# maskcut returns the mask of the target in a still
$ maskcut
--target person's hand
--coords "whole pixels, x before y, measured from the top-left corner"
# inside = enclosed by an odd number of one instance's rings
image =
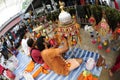
[[[68,38],[64,36],[63,38],[62,36],[62,39],[64,43],[68,43]]]
[[[44,44],[46,50],[47,48],[48,50],[48,45],[45,41],[43,44]]]
[[[64,39],[68,40],[69,39],[65,36],[64,35]]]
[[[64,36],[63,39],[64,46],[67,48],[69,48],[68,43],[68,38]]]

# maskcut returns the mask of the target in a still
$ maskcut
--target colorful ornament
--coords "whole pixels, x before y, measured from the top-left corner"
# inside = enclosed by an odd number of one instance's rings
[[[74,31],[73,33],[72,31],[72,36],[75,35]]]
[[[63,32],[66,32],[66,28],[62,29],[65,31]]]
[[[94,40],[93,38],[92,43],[95,44],[96,42],[95,38]]]
[[[120,27],[118,30],[117,28],[117,33],[119,33],[120,35]]]
[[[56,43],[54,39],[52,39],[48,42],[53,46],[57,44]]]
[[[76,22],[75,26],[78,30],[80,27],[81,26],[77,23]],[[73,27],[74,29],[74,26]]]
[[[96,22],[95,18],[92,16],[91,16],[88,21],[88,22],[94,26],[95,26]]]
[[[62,25],[58,23],[59,27],[57,27],[54,31],[58,32],[56,33],[59,34],[61,38],[66,37],[68,38],[69,46],[73,46],[73,45],[77,44],[76,37],[74,41],[72,37],[72,36],[76,36],[78,40],[79,38],[80,40],[79,36],[80,38],[80,32],[79,34],[80,26],[80,25],[76,23],[76,21],[73,22],[67,25]]]
[[[72,36],[72,33],[68,34],[71,36]]]
[[[72,65],[69,63],[67,63],[67,66],[70,67]]]
[[[106,46],[107,46],[107,41],[104,41],[103,45]]]
[[[78,34],[78,31],[75,31],[75,34]]]
[[[44,28],[43,32],[45,33],[46,31]]]
[[[63,31],[61,27],[60,30],[61,33]]]
[[[68,27],[66,30],[67,31],[69,31]]]
[[[59,32],[61,31],[61,28],[57,28],[56,31]]]
[[[85,18],[88,18],[87,14],[86,16],[85,14]]]
[[[110,53],[110,48],[107,48],[106,51],[106,53]]]
[[[46,38],[47,42],[49,39],[49,37],[47,35]]]
[[[101,27],[104,29],[108,28],[107,27],[106,23],[104,22],[105,23],[101,23]]]
[[[69,28],[71,32],[72,30],[71,26],[70,28]]]
[[[93,24],[95,20],[92,16],[89,20],[90,23]]]
[[[70,68],[71,64],[72,63],[66,63],[65,68],[67,70]]]
[[[120,26],[118,26],[113,33],[113,37],[111,37],[115,40],[117,40],[119,38],[120,32]]]
[[[65,37],[67,37],[67,34],[64,34]]]
[[[98,45],[98,49],[102,50],[100,49],[102,49],[102,45],[100,45],[102,44]]]
[[[103,19],[99,22],[98,27],[99,28],[98,31],[99,35],[105,37],[106,37],[106,36],[109,32],[110,28],[109,30],[109,25],[108,24],[104,18],[101,18]]]
[[[76,40],[74,39],[73,38],[72,44],[75,45],[77,44]]]
[[[73,14],[72,18],[74,19],[75,17]]]

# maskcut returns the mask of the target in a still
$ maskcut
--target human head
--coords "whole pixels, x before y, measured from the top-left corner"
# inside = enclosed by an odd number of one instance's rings
[[[42,43],[46,42],[44,40],[45,37],[43,36],[41,36],[37,39],[36,44],[37,46],[40,51],[44,50],[45,48],[44,44]]]
[[[30,37],[27,41],[27,45],[30,47],[33,47],[34,43],[34,40],[31,38]]]
[[[25,34],[23,38],[26,39],[27,37]]]
[[[45,45],[43,44],[46,44],[49,49],[50,45],[45,41],[45,36],[41,36],[37,39],[36,44],[37,46],[40,51],[44,50],[45,49]]]

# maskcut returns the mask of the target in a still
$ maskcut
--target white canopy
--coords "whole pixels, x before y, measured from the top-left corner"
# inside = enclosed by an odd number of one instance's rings
[[[10,19],[17,14],[21,12],[23,12],[24,9],[27,8],[26,5],[27,7],[32,0],[0,0],[0,29],[5,26],[1,26]]]

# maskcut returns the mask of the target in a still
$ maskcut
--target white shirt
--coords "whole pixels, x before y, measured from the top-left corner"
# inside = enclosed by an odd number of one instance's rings
[[[6,66],[4,62],[5,62],[5,59],[3,55],[1,53],[0,60],[0,64],[4,67],[6,68]]]
[[[21,46],[22,44],[22,48],[25,54],[28,55],[29,55],[29,51],[27,43],[28,38],[24,39],[22,39]]]
[[[12,46],[12,45],[9,40],[5,41],[7,42],[7,45],[10,49]]]

